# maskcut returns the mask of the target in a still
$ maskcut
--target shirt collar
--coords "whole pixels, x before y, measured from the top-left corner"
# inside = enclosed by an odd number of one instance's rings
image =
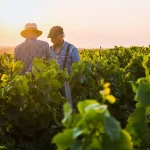
[[[26,39],[25,42],[34,42],[38,40],[36,39],[32,40]]]
[[[65,47],[66,43],[65,39],[61,48],[61,50]],[[55,50],[55,46],[53,44],[52,48],[54,52]]]
[[[63,48],[64,48],[66,43],[64,39],[64,41],[62,47]]]

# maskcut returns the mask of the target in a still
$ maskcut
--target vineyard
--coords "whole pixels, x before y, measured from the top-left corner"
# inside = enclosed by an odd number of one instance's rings
[[[20,75],[24,65],[20,62],[13,63],[13,54],[4,54],[0,55],[0,149],[17,150],[89,150],[150,150],[150,73],[150,47],[135,47],[135,46],[128,48],[115,46],[113,49],[99,50],[80,50],[81,61],[73,64],[71,74],[67,76],[66,71],[62,71],[54,59],[49,61],[35,57],[32,69],[32,73],[27,73],[24,75]],[[67,80],[70,84],[74,109],[72,110],[65,98],[61,96],[60,90]]]

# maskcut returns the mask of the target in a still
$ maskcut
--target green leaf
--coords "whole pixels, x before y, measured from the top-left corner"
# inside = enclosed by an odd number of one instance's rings
[[[105,123],[104,124],[106,133],[110,138],[112,141],[115,141],[119,139],[120,137],[120,132],[121,128],[119,123],[117,122],[115,118],[111,117],[106,117],[105,119]]]
[[[47,80],[42,77],[39,77],[41,78],[37,78],[35,81],[35,85],[36,84],[38,88],[43,88],[46,83],[47,85]]]
[[[147,106],[145,107],[150,106],[150,98],[149,100],[150,94],[150,83],[144,83],[146,84],[141,83],[139,86],[138,91],[137,89],[137,93],[135,99],[140,102],[142,106]]]
[[[15,82],[12,82],[12,86],[15,87],[18,92],[22,94],[27,94],[29,91],[28,83],[28,79],[24,76],[16,76],[15,78]]]
[[[146,109],[141,107],[139,108],[138,108],[132,113],[128,119],[128,124],[126,129],[128,132],[132,132],[132,130],[134,130],[139,134],[145,130],[142,129],[145,129],[146,125],[145,120],[146,122],[145,118],[146,120],[145,112],[146,114]]]
[[[78,126],[77,125],[80,121],[81,119],[82,121],[83,116],[80,114],[72,114],[72,120],[71,124],[72,122],[71,126],[74,127]]]
[[[92,136],[91,141],[90,143],[85,145],[85,149],[90,150],[102,150],[101,141],[102,138],[98,137],[93,137]]]
[[[56,59],[51,59],[50,62],[52,66],[58,65],[57,64]]]
[[[86,100],[82,102],[79,102],[77,106],[80,113],[82,114],[92,109],[93,110],[98,111],[96,112],[103,113],[107,108],[107,106],[105,105],[101,105],[95,100]]]
[[[85,66],[86,71],[90,73],[92,73],[92,69],[93,65],[91,63],[87,63]]]
[[[59,149],[64,150],[68,149],[73,143],[73,141],[74,141],[72,136],[73,134],[73,133],[72,129],[67,129],[65,130],[61,133],[59,133],[53,138],[52,143],[55,143]]]
[[[19,75],[21,72],[23,68],[23,63],[20,61],[18,61],[14,63],[14,76],[17,75]]]
[[[83,147],[83,145],[81,141],[75,141],[71,147],[70,150],[84,150]]]
[[[133,145],[131,137],[129,133],[124,130],[123,130],[121,131],[120,132],[120,138],[118,140],[114,141],[112,141],[110,137],[107,135],[105,135],[103,139],[102,146],[104,150],[133,150]]]
[[[149,76],[149,70],[147,66],[147,64],[149,60],[149,56],[147,54],[145,57],[144,55],[143,63],[142,64],[145,69],[146,78],[147,77]]]
[[[73,138],[75,139],[83,133],[83,130],[79,128],[74,128],[73,131]]]
[[[33,63],[34,67],[35,65],[36,67],[39,71],[43,71],[48,69],[47,68],[45,64],[43,62],[41,58],[34,58]]]
[[[138,88],[138,85],[132,81],[129,83],[131,83],[133,92],[136,93]]]

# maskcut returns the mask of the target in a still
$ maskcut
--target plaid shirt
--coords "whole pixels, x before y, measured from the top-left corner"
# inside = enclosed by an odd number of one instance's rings
[[[14,53],[14,59],[15,63],[17,61],[22,61],[24,64],[24,68],[22,72],[23,75],[26,72],[30,72],[32,71],[32,67],[33,59],[36,57],[41,58],[39,57],[43,57],[47,59],[50,59],[51,55],[50,56],[50,51],[49,44],[47,42],[38,40],[27,40],[27,38],[24,42],[16,47]]]

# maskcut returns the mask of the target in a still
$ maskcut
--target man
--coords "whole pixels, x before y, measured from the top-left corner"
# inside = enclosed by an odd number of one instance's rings
[[[67,71],[69,75],[71,72],[71,67],[73,62],[78,62],[80,59],[79,54],[77,48],[73,45],[65,41],[64,40],[64,32],[62,27],[58,26],[55,26],[51,28],[49,33],[48,38],[51,38],[51,42],[54,44],[51,48],[51,55],[52,59],[56,59],[58,64],[60,64],[60,68],[63,69],[67,68]],[[69,102],[72,108],[73,108],[73,104],[71,95],[69,83],[67,82],[64,83],[65,87],[59,90],[61,91],[62,96],[66,97],[68,102]]]
[[[38,38],[42,33],[42,31],[38,30],[37,25],[34,23],[27,23],[25,26],[25,30],[24,30],[20,33],[22,37],[26,38],[26,40],[24,42],[17,46],[14,52],[14,61],[22,61],[24,64],[24,68],[22,72],[23,75],[26,72],[31,72],[32,70],[32,64],[35,57],[39,57],[38,58],[42,57],[48,59],[50,59],[50,51],[49,44],[47,42],[39,40],[37,40],[37,36]]]
[[[48,38],[51,38],[51,42],[54,44],[51,48],[51,55],[52,59],[56,59],[58,64],[60,64],[60,68],[63,69],[66,67],[69,74],[71,73],[71,67],[73,62],[78,62],[80,59],[79,54],[77,48],[73,45],[65,41],[64,40],[64,32],[62,27],[58,26],[55,26],[51,28],[49,33]]]

